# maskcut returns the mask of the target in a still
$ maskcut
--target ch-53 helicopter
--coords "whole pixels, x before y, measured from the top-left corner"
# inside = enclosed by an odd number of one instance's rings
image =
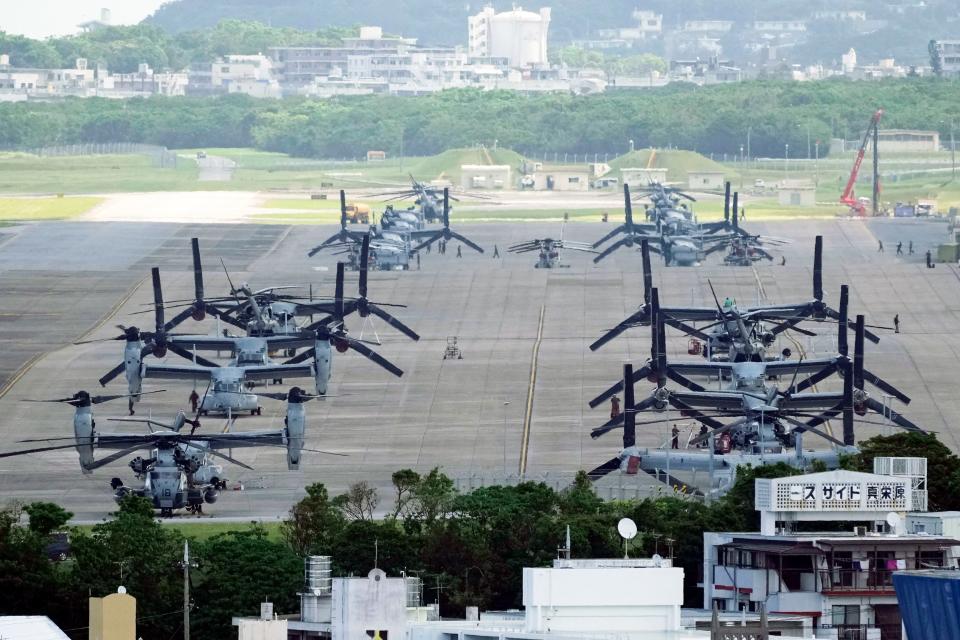
[[[534,268],[542,269],[565,268],[570,266],[560,262],[560,251],[565,249],[591,253],[598,253],[588,245],[583,243],[568,241],[564,239],[565,222],[561,227],[560,240],[549,238],[535,239],[516,244],[506,248],[510,253],[521,254],[538,252],[538,260]]]
[[[660,310],[666,324],[702,341],[705,347],[702,352],[706,359],[736,361],[749,360],[760,361],[780,356],[767,353],[778,336],[789,329],[805,335],[816,335],[797,325],[805,320],[839,322],[840,314],[825,302],[822,280],[823,238],[817,235],[815,242],[812,282],[813,299],[800,302],[763,305],[740,308],[729,298],[730,305],[721,306],[714,292],[715,307],[683,307],[663,306]],[[647,243],[641,243],[644,301],[635,312],[604,334],[589,346],[594,352],[630,328],[650,325],[650,301],[652,286],[652,274]],[[879,337],[867,329],[866,337],[874,343],[879,342]],[[841,307],[847,291],[847,287],[841,287]],[[710,322],[706,327],[698,328],[691,323]]]
[[[365,234],[370,233],[369,257],[377,268],[383,270],[409,270],[411,259],[421,250],[440,240],[447,241],[455,239],[480,253],[485,253],[480,246],[450,228],[450,198],[449,189],[444,188],[443,205],[441,221],[443,226],[439,229],[417,228],[417,224],[407,221],[399,214],[387,216],[388,224],[372,225],[366,232],[347,229],[346,202],[345,192],[341,190],[341,212],[340,231],[331,236],[308,252],[310,258],[326,248],[332,248],[349,257],[351,267],[359,269],[361,260],[361,244]]]
[[[652,223],[634,223],[632,200],[629,185],[624,185],[625,222],[612,230],[592,245],[597,248],[618,235],[624,236],[606,248],[593,260],[597,264],[622,246],[631,247],[647,239],[651,251],[662,256],[667,266],[697,266],[709,255],[725,248],[733,243],[749,247],[751,251],[772,260],[772,256],[760,247],[763,242],[782,242],[774,239],[765,239],[747,234],[738,226],[737,215],[736,193],[734,197],[733,224],[730,223],[730,213],[729,198],[725,203],[725,220],[720,222],[699,224],[691,210],[684,205],[677,207],[674,202],[677,196],[670,192],[661,196],[664,200],[654,200],[654,206],[646,208],[646,216]],[[662,190],[667,188],[658,185],[653,185]],[[722,229],[729,233],[718,234]],[[682,195],[692,200],[692,196]]]
[[[120,478],[114,477],[110,482],[116,501],[132,494],[148,498],[162,517],[170,517],[176,509],[184,509],[199,515],[204,503],[214,504],[227,484],[222,467],[216,461],[223,460],[249,470],[254,469],[222,451],[253,447],[281,447],[286,449],[288,470],[298,470],[304,451],[340,456],[344,454],[305,448],[306,418],[304,403],[315,398],[295,386],[286,394],[267,394],[271,398],[288,401],[283,429],[220,433],[211,435],[195,433],[201,426],[197,415],[191,419],[182,410],[168,423],[147,419],[118,418],[111,421],[144,423],[151,429],[149,433],[103,433],[98,431],[91,406],[126,396],[92,396],[83,390],[67,398],[33,401],[65,403],[75,407],[73,437],[21,440],[25,443],[46,443],[42,446],[0,454],[2,458],[75,448],[79,455],[81,471],[86,474],[142,450],[149,450],[149,457],[136,456],[127,464],[142,483],[141,487],[127,487]],[[106,457],[95,459],[96,449],[117,450]],[[184,431],[185,425],[191,425],[189,434]],[[50,444],[70,440],[70,444]]]
[[[855,322],[856,337],[854,359],[848,358],[845,323],[838,336],[838,356],[807,361],[766,363],[667,363],[663,338],[664,325],[658,321],[653,332],[651,361],[638,371],[626,364],[623,380],[590,403],[595,406],[618,390],[624,391],[625,411],[591,433],[594,439],[622,426],[624,430],[623,452],[590,472],[591,478],[598,479],[617,469],[623,469],[630,475],[642,470],[678,489],[687,489],[686,485],[670,474],[670,470],[710,472],[712,490],[714,472],[726,470],[725,476],[731,482],[737,466],[785,462],[804,469],[815,460],[835,469],[841,454],[855,453],[854,416],[873,411],[887,418],[892,424],[911,431],[922,431],[918,426],[869,396],[864,387],[867,381],[908,404],[909,398],[864,368],[863,361],[865,327],[862,315]],[[708,452],[636,448],[637,413],[675,410],[702,423],[701,435],[690,443],[696,447],[709,440]],[[839,372],[843,374],[843,393],[802,393],[825,377]],[[722,391],[708,391],[690,380],[687,375],[723,376],[725,372],[732,383]],[[800,438],[807,431],[825,438],[837,447],[831,451],[804,452]],[[657,387],[647,398],[635,403],[633,384],[644,377],[656,379]],[[818,427],[840,414],[843,420],[843,440],[838,440]],[[790,386],[783,391],[768,383],[768,379],[792,375]],[[677,392],[665,388],[668,377],[690,390]],[[657,424],[667,420],[657,419],[640,424]],[[724,425],[718,418],[735,418]],[[797,375],[809,376],[798,384]],[[840,313],[846,321],[845,305]]]
[[[419,181],[410,174],[411,188],[381,195],[387,196],[386,203],[414,198],[414,205],[402,212],[406,220],[414,222],[422,228],[424,224],[432,223],[443,219],[444,211],[449,211],[449,199],[459,202],[457,197],[449,195],[448,188],[443,188]],[[487,197],[477,194],[469,194],[470,198],[487,199]]]

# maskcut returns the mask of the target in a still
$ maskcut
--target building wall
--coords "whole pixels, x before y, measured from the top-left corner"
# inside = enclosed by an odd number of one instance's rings
[[[511,176],[511,167],[507,165],[483,166],[477,166],[463,165],[461,169],[461,187],[465,189],[508,189],[512,187]]]
[[[402,639],[405,633],[407,616],[406,605],[406,580],[402,578],[388,578],[382,570],[374,569],[364,578],[337,578],[333,579],[332,602],[332,640],[353,640],[371,637],[368,632],[374,631],[385,632],[390,639]]]
[[[243,619],[239,621],[238,640],[287,640],[288,634],[288,626],[286,620],[269,620]]]
[[[557,191],[585,191],[589,189],[589,175],[587,171],[556,170],[545,169],[537,172],[534,176],[534,189],[546,191],[548,190]]]
[[[680,607],[683,601],[683,570],[679,568],[649,568],[554,569],[550,568],[525,568],[523,575],[523,602],[526,612],[525,630],[529,632],[560,632],[671,631],[680,629]]]
[[[880,152],[901,152],[905,153],[918,152],[935,152],[940,150],[940,142],[939,133],[934,131],[880,130],[878,141]]]
[[[688,172],[688,186],[692,189],[698,188],[711,190],[716,189],[723,189],[725,175],[721,173],[705,172]]]
[[[793,206],[812,207],[816,205],[816,193],[815,189],[780,189],[778,192],[778,201],[780,206]]]
[[[632,187],[639,186],[647,186],[654,182],[665,182],[667,178],[667,169],[625,168],[621,170],[621,182]]]

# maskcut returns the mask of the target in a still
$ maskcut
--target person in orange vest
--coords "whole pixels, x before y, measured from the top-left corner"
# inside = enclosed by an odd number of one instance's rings
[[[621,412],[620,407],[620,399],[616,396],[612,396],[611,401],[610,418],[615,419],[619,416]]]

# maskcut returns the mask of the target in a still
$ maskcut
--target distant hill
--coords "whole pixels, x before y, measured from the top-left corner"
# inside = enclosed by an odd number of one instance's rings
[[[667,182],[687,182],[687,173],[691,171],[719,171],[730,174],[729,168],[701,154],[692,151],[680,150],[656,150],[652,167],[667,169]],[[607,163],[616,171],[626,168],[643,168],[647,167],[652,151],[648,149],[641,149],[618,157]]]
[[[926,43],[932,38],[946,37],[960,29],[960,17],[955,0],[928,0],[917,10],[916,3],[892,2],[881,4],[864,0],[709,0],[645,0],[641,8],[663,14],[665,29],[681,27],[684,21],[707,18],[732,20],[741,25],[757,20],[809,19],[816,10],[858,9],[866,11],[869,18],[888,21],[888,26],[869,35],[859,35],[845,25],[828,23],[812,25],[810,41],[793,54],[794,61],[827,62],[835,60],[852,46],[868,60],[891,55],[912,64],[926,60]],[[174,33],[213,26],[223,19],[255,20],[277,27],[294,27],[307,30],[360,25],[381,26],[389,33],[418,38],[425,45],[463,45],[467,38],[467,16],[477,12],[487,2],[457,2],[449,0],[269,0],[174,0],[163,5],[147,21]],[[635,0],[532,0],[528,3],[495,0],[489,4],[502,11],[518,3],[530,11],[547,5],[553,9],[550,37],[552,43],[564,43],[574,39],[595,37],[598,29],[632,26],[631,14],[638,4]],[[723,41],[725,53],[736,60],[744,57],[743,44],[735,33]],[[653,53],[662,53],[657,44],[652,44]]]
[[[470,164],[483,165],[491,164],[498,165],[509,165],[516,172],[523,160],[519,154],[511,150],[501,148],[496,149],[464,148],[448,150],[437,155],[418,159],[412,159],[409,165],[410,172],[419,180],[428,181],[444,179],[448,180],[454,184],[460,184],[461,166]]]

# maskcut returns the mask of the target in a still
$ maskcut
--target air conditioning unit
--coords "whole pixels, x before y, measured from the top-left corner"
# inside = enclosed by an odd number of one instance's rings
[[[866,536],[867,534],[867,527],[863,526],[858,526],[854,527],[854,532],[856,536]]]

